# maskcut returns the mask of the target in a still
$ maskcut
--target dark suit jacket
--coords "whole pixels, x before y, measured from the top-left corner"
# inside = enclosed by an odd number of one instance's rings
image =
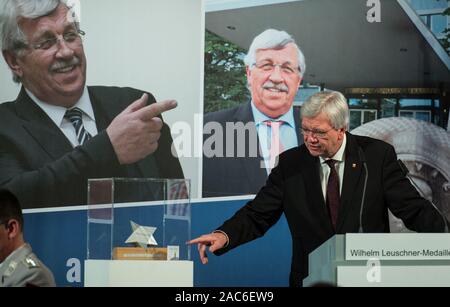
[[[47,115],[30,98],[23,88],[16,101],[0,104],[0,187],[9,189],[16,194],[24,208],[34,208],[54,206],[80,205],[86,204],[87,196],[87,179],[92,178],[131,177],[162,178],[183,178],[182,170],[178,160],[171,153],[172,140],[168,126],[164,125],[158,149],[155,153],[132,165],[120,166],[106,130],[111,121],[130,104],[142,96],[143,92],[132,88],[102,87],[89,87],[88,89],[96,119],[96,123],[99,134],[81,146],[74,149],[66,137]],[[156,101],[150,93],[149,104]]]
[[[249,202],[218,229],[228,234],[230,241],[228,246],[216,254],[221,254],[242,244],[261,236],[285,213],[292,237],[293,250],[290,279],[290,286],[299,286],[308,273],[308,254],[335,234],[326,207],[320,183],[320,159],[311,155],[305,145],[281,153],[278,166],[271,173],[266,184],[257,195],[254,200]],[[347,133],[347,144],[345,154],[345,166],[336,233],[340,234],[358,232],[359,228],[359,218],[364,180],[364,168],[358,153],[359,147],[363,151],[368,169],[368,178],[362,222],[364,232],[375,233],[389,232],[388,208],[405,223],[409,229],[422,232],[440,232],[444,230],[444,223],[440,215],[426,200],[421,197],[404,175],[398,164],[394,148],[387,143],[367,137],[355,136]]]
[[[213,157],[203,156],[203,176],[202,197],[214,197],[239,195],[256,194],[266,181],[268,176],[259,149],[259,143],[250,102],[237,107],[226,110],[206,114],[204,118],[204,127],[208,129],[208,124],[216,122],[221,126],[224,133],[223,136],[216,139],[223,144],[224,157]],[[233,136],[227,134],[226,125],[228,123],[232,124],[241,123],[248,126],[250,133],[245,134],[245,141],[238,142],[237,133]],[[300,110],[294,107],[295,130],[299,132],[300,126]],[[255,151],[257,155],[251,155],[248,149],[251,143],[256,145]],[[239,146],[246,147],[245,155],[239,155],[237,151]],[[204,141],[207,141],[212,136],[208,131],[204,132]],[[297,133],[298,144],[303,144],[303,139],[300,133]],[[234,146],[231,157],[226,156],[227,151],[231,150],[230,145]],[[235,141],[231,144],[227,144],[227,138]],[[251,135],[256,136],[256,139],[250,140]],[[209,148],[209,144],[204,142],[205,148]]]

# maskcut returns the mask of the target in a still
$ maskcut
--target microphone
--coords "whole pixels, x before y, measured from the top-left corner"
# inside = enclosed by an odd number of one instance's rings
[[[402,160],[398,159],[398,163],[401,169],[404,174],[404,176],[408,178],[411,183],[421,195],[423,198],[424,193],[420,188],[413,180],[409,174],[409,170],[403,162]],[[433,202],[431,199],[430,201],[429,201],[434,208],[439,214],[443,220],[444,221],[445,229],[445,233],[448,233],[449,231],[448,227],[447,220],[441,211],[437,207]]]
[[[363,226],[362,219],[365,201],[365,197],[367,185],[368,175],[368,170],[364,152],[363,151],[361,147],[358,147],[358,153],[360,160],[363,164],[365,172],[364,184],[363,188],[363,192],[361,200],[360,212],[359,217],[359,233],[363,233]]]

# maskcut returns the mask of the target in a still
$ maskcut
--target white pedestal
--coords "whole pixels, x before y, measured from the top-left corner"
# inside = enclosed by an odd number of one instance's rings
[[[84,283],[85,287],[193,287],[193,261],[150,261],[146,260],[142,261],[136,260],[129,261],[125,260],[85,260],[85,278]]]

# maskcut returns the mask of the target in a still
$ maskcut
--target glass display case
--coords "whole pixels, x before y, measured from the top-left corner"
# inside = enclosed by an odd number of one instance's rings
[[[87,238],[87,260],[191,260],[190,247],[185,243],[190,240],[191,232],[190,180],[181,179],[138,179],[110,178],[106,179],[93,179],[88,181]]]

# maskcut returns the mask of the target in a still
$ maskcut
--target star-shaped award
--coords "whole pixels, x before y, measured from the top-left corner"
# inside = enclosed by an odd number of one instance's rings
[[[138,225],[138,224],[132,221],[130,221],[133,232],[126,241],[125,243],[130,243],[138,245],[143,248],[147,248],[149,246],[157,246],[158,244],[153,236],[153,234],[156,230],[158,228],[154,227],[150,227]]]

